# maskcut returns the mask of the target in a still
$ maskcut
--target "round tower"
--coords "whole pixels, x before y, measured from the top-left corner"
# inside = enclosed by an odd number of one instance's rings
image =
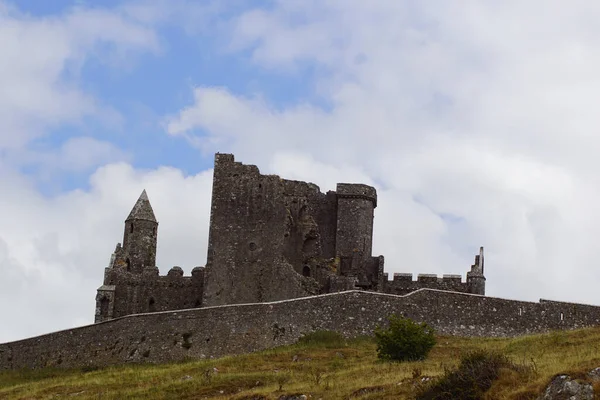
[[[377,197],[375,188],[362,184],[345,184],[339,183],[336,188],[337,202],[336,254],[340,259],[340,275],[358,277],[359,284],[363,284],[364,277],[371,258],[374,210],[377,204]]]
[[[156,261],[157,232],[158,224],[145,190],[144,190],[131,211],[125,222],[123,246],[126,268],[129,272],[142,273],[145,267],[155,267]]]

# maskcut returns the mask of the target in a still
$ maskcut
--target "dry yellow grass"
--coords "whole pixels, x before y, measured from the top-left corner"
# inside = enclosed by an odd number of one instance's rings
[[[600,365],[600,328],[563,332],[510,339],[478,339],[439,337],[436,345],[427,360],[418,362],[396,363],[380,363],[376,357],[375,344],[369,339],[351,341],[345,345],[311,346],[294,345],[259,353],[218,359],[159,365],[130,365],[100,369],[93,371],[70,370],[12,371],[0,373],[0,399],[45,399],[66,397],[76,399],[121,399],[125,398],[162,399],[276,399],[283,394],[299,393],[309,395],[314,399],[409,399],[413,397],[415,388],[424,377],[435,377],[457,364],[461,355],[473,349],[486,349],[504,352],[515,362],[532,366],[536,373],[524,376],[512,371],[506,371],[488,392],[487,399],[513,399],[524,400],[534,398],[555,374],[566,372],[581,377],[588,371]]]

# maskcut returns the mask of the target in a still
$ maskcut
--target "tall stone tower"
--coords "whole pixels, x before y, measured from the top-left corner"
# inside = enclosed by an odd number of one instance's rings
[[[141,312],[148,311],[143,305],[141,297],[149,297],[139,293],[139,288],[149,286],[140,284],[144,279],[144,273],[152,275],[158,275],[156,264],[157,231],[158,225],[157,221],[145,190],[144,189],[125,221],[123,244],[118,243],[114,252],[111,257],[109,266],[105,270],[103,285],[97,290],[96,303],[95,322],[100,322],[121,316]]]
[[[368,287],[373,282],[366,277],[367,267],[371,262],[374,210],[377,204],[377,196],[375,188],[362,184],[347,184],[339,183],[336,190],[337,196],[337,219],[336,242],[336,254],[340,259],[341,275],[355,277],[359,287]]]
[[[156,263],[157,232],[158,224],[145,190],[144,190],[131,211],[125,222],[123,245],[123,253],[125,264],[127,271],[135,273],[139,273],[143,272],[144,267],[154,267]]]
[[[284,256],[285,248],[286,222],[288,218],[288,212],[285,206],[285,181],[275,175],[261,175],[257,167],[236,162],[232,154],[216,154],[214,171],[207,261],[205,273],[203,306],[273,301],[299,297],[307,294],[301,282],[305,279],[295,272],[293,267]]]
[[[484,262],[483,247],[480,247],[479,255],[476,255],[474,264],[471,266],[471,270],[467,274],[467,279],[468,291],[474,294],[485,295],[485,285],[486,279],[484,275]]]

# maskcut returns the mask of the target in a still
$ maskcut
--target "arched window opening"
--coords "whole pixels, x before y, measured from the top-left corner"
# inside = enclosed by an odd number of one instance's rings
[[[106,318],[108,317],[109,309],[109,299],[106,297],[102,297],[100,301],[100,315],[102,318]]]
[[[311,273],[310,267],[308,266],[304,266],[302,272],[303,276],[308,277],[310,277]]]
[[[130,225],[130,233],[133,233],[134,231],[134,225],[132,222]]]
[[[126,269],[127,271],[131,271],[131,263],[129,258],[127,258],[126,261]]]
[[[157,230],[155,226],[153,229],[153,236],[156,236]]]
[[[153,297],[152,296],[149,300],[149,312],[155,312],[156,310],[155,301]]]

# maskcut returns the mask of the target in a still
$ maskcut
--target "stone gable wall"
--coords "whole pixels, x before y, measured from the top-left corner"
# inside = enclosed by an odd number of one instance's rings
[[[337,331],[348,337],[370,334],[377,325],[385,323],[387,317],[393,313],[429,323],[438,333],[446,335],[506,337],[545,332],[557,329],[571,329],[600,325],[600,307],[542,300],[538,303],[518,301],[428,289],[423,289],[404,296],[399,296],[363,291],[352,291],[267,303],[230,305],[187,310],[133,315],[93,325],[53,333],[15,342],[0,344],[0,369],[37,368],[49,366],[66,367],[101,366],[131,362],[148,362],[155,363],[182,360],[186,358],[207,358],[258,351],[295,342],[301,335],[319,329]]]

